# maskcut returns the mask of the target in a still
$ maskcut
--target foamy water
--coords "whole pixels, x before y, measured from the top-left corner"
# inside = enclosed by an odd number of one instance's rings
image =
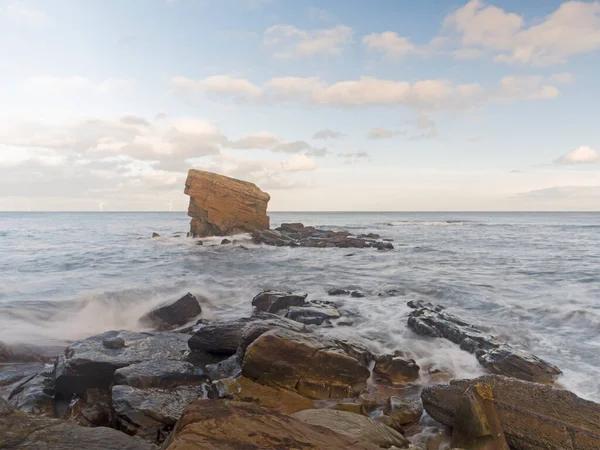
[[[250,314],[252,297],[263,289],[282,289],[307,292],[310,299],[332,299],[355,318],[354,326],[325,329],[324,333],[361,340],[377,351],[402,350],[412,355],[422,367],[441,366],[459,378],[479,375],[483,371],[473,356],[446,341],[420,338],[407,328],[408,300],[419,299],[444,305],[450,312],[479,325],[519,347],[531,351],[559,366],[565,373],[561,380],[565,387],[588,399],[600,401],[600,213],[577,214],[357,213],[271,213],[273,225],[291,221],[337,229],[349,229],[356,233],[375,232],[394,240],[395,250],[388,252],[351,249],[317,249],[260,247],[244,242],[245,248],[217,245],[221,239],[205,239],[203,247],[185,237],[190,219],[183,213],[0,213],[0,341],[46,344],[63,343],[112,329],[138,329],[137,318],[157,304],[190,291],[210,299],[203,306],[203,316],[215,319],[237,318]],[[326,290],[332,287],[351,288],[374,293],[363,298],[327,298]],[[402,295],[380,298],[375,292],[396,288]],[[162,235],[156,239],[149,238],[154,230]]]

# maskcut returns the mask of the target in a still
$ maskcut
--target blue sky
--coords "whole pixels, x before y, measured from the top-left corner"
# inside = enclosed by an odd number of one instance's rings
[[[0,0],[0,210],[98,210],[101,202],[107,210],[144,210],[185,209],[188,201],[182,192],[187,169],[195,167],[253,181],[272,195],[270,210],[600,210],[600,133],[596,124],[599,98],[600,2],[518,1],[463,1],[411,2],[396,0],[367,1],[241,0],[134,0],[83,2],[76,0]]]

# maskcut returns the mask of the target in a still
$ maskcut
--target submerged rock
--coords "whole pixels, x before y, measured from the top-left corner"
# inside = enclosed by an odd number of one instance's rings
[[[341,315],[337,309],[333,307],[311,306],[305,306],[301,307],[291,307],[286,314],[286,318],[308,325],[320,325],[327,320],[340,318]]]
[[[168,302],[154,309],[145,315],[140,319],[140,323],[145,326],[154,327],[161,330],[168,330],[180,325],[183,325],[201,314],[201,307],[197,297],[190,293],[176,300]]]
[[[518,450],[590,450],[600,448],[600,405],[580,398],[573,393],[544,385],[496,375],[490,375],[471,380],[454,380],[448,385],[427,386],[422,392],[423,405],[428,414],[442,424],[453,427],[464,418],[465,410],[460,408],[464,404],[466,391],[474,388],[483,393],[483,397],[492,402],[501,423],[503,432],[509,447]]]
[[[269,218],[266,213],[270,196],[251,183],[208,172],[193,169],[189,171],[185,186],[185,194],[190,196],[188,214],[191,218],[191,232],[193,236],[203,237],[208,236],[225,236],[269,228]]]
[[[156,450],[156,447],[140,439],[132,437],[113,429],[102,427],[92,428],[82,427],[62,420],[11,412],[11,408],[0,398],[0,449],[52,450],[75,449],[85,448],[87,450]]]
[[[340,231],[322,230],[311,227],[306,227],[300,223],[284,223],[275,230],[257,230],[252,233],[253,243],[277,246],[327,248],[333,247],[342,248],[366,248],[370,247],[380,249],[393,249],[392,243],[367,238],[352,236],[348,231]]]
[[[252,306],[256,307],[258,310],[273,313],[295,306],[300,306],[304,304],[307,294],[293,294],[289,292],[268,291],[264,291],[255,296],[252,301]]]
[[[366,385],[366,381],[370,375],[368,368],[334,341],[310,335],[282,329],[274,329],[259,336],[246,350],[242,366],[243,375],[264,384],[273,384],[290,389],[295,389],[302,394],[314,399],[345,398],[356,396]]]
[[[292,414],[292,417],[309,424],[322,427],[327,428],[335,432],[358,440],[364,444],[370,444],[382,448],[389,448],[393,446],[400,448],[405,448],[409,446],[409,441],[401,434],[397,431],[381,423],[374,421],[368,417],[350,412],[331,409],[312,409],[305,410]]]
[[[552,383],[562,372],[559,368],[527,352],[519,350],[484,333],[477,328],[442,310],[443,308],[410,301],[407,306],[416,308],[410,315],[408,321],[409,327],[418,334],[433,337],[443,337],[459,345],[462,349],[474,354],[482,365],[494,373],[514,377],[522,380],[548,383]]]
[[[112,382],[115,371],[120,368],[150,360],[173,360],[182,359],[188,348],[187,344],[188,336],[177,333],[145,333],[122,331],[111,331],[75,342],[65,349],[64,355],[58,358],[55,370],[55,391],[68,399],[73,393],[84,395],[88,389],[97,388],[107,390]],[[106,339],[121,338],[125,341],[125,347],[118,349],[106,348],[103,343]]]
[[[161,236],[157,233],[155,232],[154,232],[152,234],[152,238],[157,238]]]
[[[337,450],[341,449],[356,450],[376,450],[377,446],[361,444],[356,439],[316,426],[310,425],[292,417],[267,409],[253,403],[219,400],[194,401],[187,408],[164,447],[167,450],[184,450],[188,449],[203,450],[224,450],[255,449],[267,450],[304,449]]]

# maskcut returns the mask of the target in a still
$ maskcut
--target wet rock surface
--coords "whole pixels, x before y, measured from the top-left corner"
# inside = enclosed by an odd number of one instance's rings
[[[471,380],[454,380],[447,385],[431,386],[424,389],[421,395],[424,407],[428,414],[440,423],[451,427],[455,426],[458,420],[464,420],[464,410],[460,410],[465,400],[465,393],[470,389],[474,388],[483,393],[483,397],[492,402],[501,423],[502,429],[509,447],[518,450],[590,450],[600,448],[600,405],[580,398],[572,393],[541,384],[528,382],[502,376],[490,375]]]
[[[152,443],[160,444],[165,440],[188,404],[193,401],[203,397],[207,387],[200,385],[180,386],[169,389],[150,388],[146,389],[139,389],[131,386],[117,385],[112,388],[112,406],[117,424],[116,428],[130,435],[136,435]]]
[[[259,336],[246,350],[242,366],[243,375],[262,384],[271,384],[290,389],[294,389],[306,396],[314,399],[345,398],[357,395],[365,386],[370,373],[367,367],[334,341],[308,334],[304,334],[282,329],[274,329]]]
[[[218,449],[222,450],[259,449],[270,450],[297,449],[310,450],[314,449],[329,450],[347,449],[352,450],[376,450],[378,446],[362,444],[357,439],[333,432],[323,427],[310,425],[292,417],[263,408],[253,403],[217,400],[193,401],[187,408],[164,447],[168,450],[183,450],[187,449],[206,450]]]
[[[420,401],[412,400],[408,400],[395,396],[389,398],[384,411],[385,414],[393,419],[399,424],[404,426],[418,423],[424,411],[423,407]]]
[[[381,355],[376,361],[373,371],[374,376],[377,381],[389,384],[398,384],[418,380],[420,368],[414,360],[392,355]]]
[[[482,365],[493,373],[514,377],[522,380],[549,383],[553,382],[562,372],[559,368],[543,360],[532,354],[517,349],[483,332],[477,328],[444,311],[439,306],[429,305],[418,302],[409,302],[408,306],[414,308],[409,317],[408,322],[409,327],[418,334],[433,337],[444,338],[459,345],[464,350],[474,354]]]
[[[202,369],[188,362],[180,360],[151,360],[127,366],[123,368],[117,369],[114,375],[114,383],[118,385],[128,385],[137,388],[168,388],[185,384],[201,384],[207,381],[207,377]]]
[[[394,247],[392,243],[383,241],[378,238],[367,237],[367,235],[355,236],[346,231],[337,231],[317,229],[311,226],[307,227],[300,223],[285,223],[274,230],[257,230],[252,233],[252,239],[254,243],[275,246],[326,248],[336,247],[339,248],[374,248],[380,250],[392,250]]]
[[[152,327],[159,330],[168,330],[187,323],[201,314],[201,307],[197,297],[190,293],[176,300],[168,302],[154,309],[145,315],[140,319],[140,323],[145,326]]]
[[[188,349],[187,342],[188,338],[185,334],[173,333],[142,333],[123,331],[112,331],[78,341],[66,348],[63,355],[58,358],[55,370],[55,392],[67,397],[75,393],[82,395],[89,389],[93,388],[108,389],[113,380],[114,373],[118,369],[134,364],[152,360],[180,360]],[[121,338],[125,341],[125,347],[118,349],[106,348],[103,343],[106,339]]]
[[[375,421],[365,416],[349,412],[330,409],[312,409],[305,410],[292,414],[293,417],[311,425],[319,426],[327,428],[337,433],[356,439],[365,444],[369,444],[382,448],[389,448],[393,446],[400,448],[405,448],[409,446],[409,441],[401,434],[395,430],[381,423]]]
[[[307,294],[293,294],[289,292],[263,291],[252,299],[252,306],[261,311],[272,313],[277,313],[277,312],[291,307],[304,305]]]

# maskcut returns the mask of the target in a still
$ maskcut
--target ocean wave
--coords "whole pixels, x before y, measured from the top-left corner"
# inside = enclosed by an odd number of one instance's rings
[[[386,224],[389,226],[410,226],[408,225],[417,226],[437,227],[456,226],[460,226],[464,225],[465,221],[454,221],[451,220],[447,221],[400,221],[390,222]]]

